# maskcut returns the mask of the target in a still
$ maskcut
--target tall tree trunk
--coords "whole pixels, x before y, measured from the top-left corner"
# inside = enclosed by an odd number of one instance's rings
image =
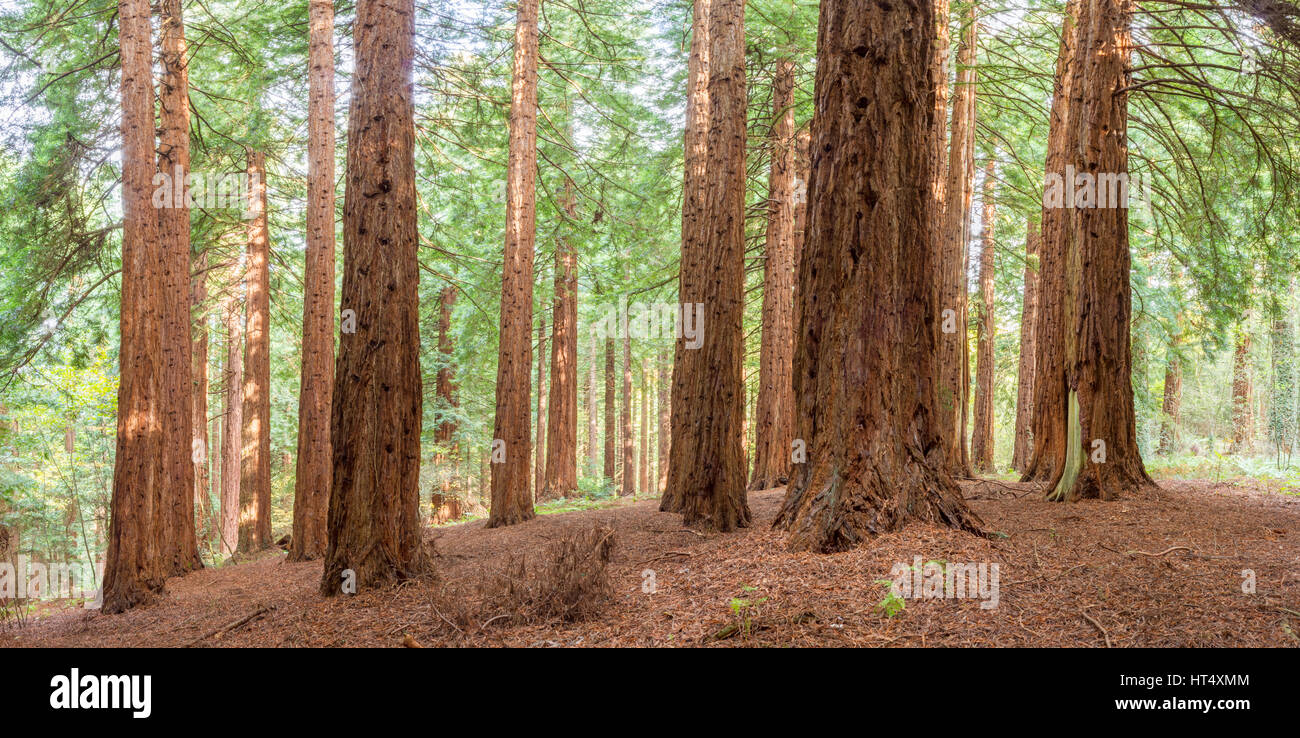
[[[632,414],[632,375],[630,330],[625,318],[622,323],[623,343],[623,369],[622,400],[620,408],[620,434],[622,450],[621,459],[620,494],[626,496],[636,494],[635,440],[633,435]]]
[[[518,523],[535,517],[529,483],[531,342],[535,225],[536,127],[539,0],[519,0],[514,45],[514,59],[509,130],[506,224],[495,413],[493,439],[505,442],[505,461],[493,465],[491,507],[487,524],[489,528]]]
[[[305,273],[298,445],[293,524],[289,561],[302,561],[323,557],[326,547],[328,502],[333,462],[330,438],[330,417],[334,377],[335,191],[334,166],[335,143],[334,120],[333,28],[334,24],[333,0],[309,0],[309,67],[307,251]]]
[[[1232,404],[1233,434],[1232,453],[1247,453],[1253,440],[1252,396],[1253,392],[1249,354],[1251,349],[1252,340],[1248,325],[1250,317],[1248,312],[1236,334],[1232,388]]]
[[[794,63],[789,58],[778,61],[773,87],[773,118],[771,169],[769,178],[768,215],[766,231],[759,382],[756,406],[756,453],[749,489],[756,490],[780,486],[788,480],[793,426],[791,369],[793,358],[794,197],[795,141],[793,107]]]
[[[328,517],[328,539],[321,583],[322,595],[340,594],[349,580],[361,588],[411,576],[427,569],[428,561],[421,546],[419,480],[423,399],[419,349],[419,280],[413,121],[414,0],[358,0],[354,28],[355,69],[352,80],[347,153],[344,216],[344,270],[340,306],[355,311],[355,332],[341,335],[332,403],[333,468]]]
[[[551,375],[545,481],[540,493],[543,499],[566,498],[575,495],[577,488],[577,361],[578,347],[577,324],[577,250],[567,233],[557,243],[555,271],[555,295],[553,300]],[[577,215],[574,182],[566,176],[563,209],[567,225],[575,222]]]
[[[977,365],[972,450],[973,464],[976,470],[985,473],[994,473],[994,436],[995,328],[994,315],[995,259],[994,228],[996,216],[995,195],[995,161],[991,158],[986,166],[983,193],[983,206],[979,284],[979,306],[977,320]]]
[[[1273,378],[1268,414],[1268,425],[1269,439],[1274,448],[1279,463],[1287,463],[1295,445],[1297,425],[1296,374],[1294,343],[1294,280],[1283,290],[1278,290],[1282,295],[1275,294],[1271,307],[1270,334],[1270,361]]]
[[[639,412],[640,418],[640,450],[638,460],[638,489],[644,493],[649,493],[649,462],[650,454],[649,450],[648,417],[651,411],[648,392],[649,377],[643,363],[641,367],[640,400]]]
[[[1182,367],[1175,337],[1174,343],[1169,347],[1164,380],[1161,424],[1158,454],[1166,456],[1172,454],[1176,449],[1178,438],[1178,425],[1180,416],[1182,385]]]
[[[195,262],[195,275],[191,281],[190,304],[195,316],[192,349],[192,440],[191,447],[194,481],[194,507],[196,518],[195,526],[196,538],[206,544],[211,541],[210,518],[210,493],[211,485],[208,422],[209,366],[209,322],[205,303],[208,297],[206,288],[207,252],[203,251],[197,255]]]
[[[1127,203],[1101,202],[1105,189],[1099,186],[1094,207],[1078,201],[1072,211],[1077,267],[1067,267],[1067,276],[1077,275],[1077,303],[1067,298],[1067,308],[1066,357],[1068,398],[1066,459],[1047,499],[1070,501],[1087,498],[1113,499],[1123,492],[1155,485],[1147,474],[1138,448],[1131,374],[1131,290]],[[1080,137],[1072,148],[1073,171],[1115,176],[1121,182],[1127,179],[1127,89],[1131,80],[1128,64],[1131,49],[1129,0],[1087,0],[1081,4],[1070,116],[1072,128]]]
[[[462,501],[453,486],[453,473],[447,468],[457,428],[454,415],[458,402],[454,370],[454,341],[451,331],[451,319],[457,295],[456,287],[448,285],[441,290],[439,296],[438,344],[440,364],[436,379],[437,409],[438,420],[435,429],[434,439],[440,450],[434,461],[440,482],[431,494],[432,519],[436,524],[458,519],[463,513]]]
[[[604,413],[604,443],[603,470],[606,481],[612,485],[617,484],[617,462],[616,419],[615,339],[611,336],[606,338],[605,347],[605,390]]]
[[[684,138],[683,205],[679,275],[679,296],[682,311],[688,310],[687,296],[696,293],[696,283],[706,277],[699,263],[703,241],[707,235],[709,224],[704,212],[704,199],[709,185],[708,160],[708,140],[710,121],[710,30],[709,19],[712,0],[693,0],[692,30],[688,68],[686,111]],[[690,416],[695,409],[686,406],[687,386],[683,369],[687,349],[684,337],[678,336],[675,343],[671,393],[671,424],[673,428],[683,428],[690,424]],[[683,509],[683,491],[670,476],[662,492],[660,511],[680,513]],[[673,456],[688,452],[680,435],[670,446],[670,469]],[[694,457],[681,463],[694,464]]]
[[[542,501],[545,478],[547,408],[546,403],[546,371],[547,341],[545,312],[539,315],[537,366],[536,446],[534,459],[535,467],[533,493],[537,501]]]
[[[587,422],[588,426],[587,469],[586,473],[594,473],[598,466],[600,450],[599,419],[597,397],[599,390],[598,376],[599,372],[600,345],[598,337],[594,331],[591,338],[587,379]]]
[[[807,463],[796,465],[789,492],[774,525],[789,530],[791,548],[825,553],[850,549],[872,536],[898,529],[912,518],[980,532],[983,524],[965,503],[947,468],[945,450],[935,422],[938,399],[933,376],[916,368],[935,366],[935,298],[930,261],[934,202],[931,183],[933,106],[913,104],[933,89],[932,38],[913,29],[933,27],[933,7],[929,3],[884,5],[866,0],[822,0],[818,46],[807,239],[798,292],[803,316],[795,356],[795,393],[799,406],[797,437],[807,440]]]
[[[1022,481],[1051,481],[1065,462],[1068,406],[1065,371],[1065,345],[1067,302],[1074,299],[1066,278],[1067,256],[1074,250],[1071,214],[1063,207],[1049,202],[1050,183],[1048,177],[1064,177],[1073,138],[1069,126],[1075,49],[1077,45],[1079,0],[1069,0],[1066,7],[1056,67],[1045,164],[1045,177],[1041,215],[1042,233],[1039,245],[1040,262],[1035,337],[1032,434],[1033,451],[1022,473]]]
[[[969,369],[967,321],[967,273],[973,189],[974,162],[976,18],[975,4],[966,6],[957,53],[958,68],[952,108],[951,140],[946,184],[944,188],[945,212],[942,238],[943,250],[940,264],[931,266],[940,277],[938,318],[940,322],[938,371],[939,433],[945,444],[950,473],[963,476],[970,476],[970,465],[965,441],[967,421],[967,400],[969,392]]]
[[[254,215],[248,230],[247,319],[245,339],[243,415],[239,549],[246,552],[261,550],[272,544],[270,520],[270,431],[269,238],[266,190],[265,153],[249,149],[247,172],[253,199],[251,210]]]
[[[671,413],[671,355],[665,351],[659,362],[658,391],[658,421],[657,438],[658,444],[656,478],[656,490],[660,495],[664,494],[667,482],[670,439]]]
[[[167,409],[163,420],[168,473],[185,483],[190,491],[182,498],[171,498],[168,516],[155,519],[156,533],[169,549],[170,572],[177,575],[203,566],[198,552],[194,513],[193,384],[191,305],[191,253],[189,212],[183,196],[171,206],[157,209],[160,235],[163,247],[163,354]],[[158,9],[161,76],[159,80],[158,171],[183,184],[190,169],[188,83],[185,34],[180,0],[160,0]]]
[[[1022,473],[1026,470],[1031,449],[1031,427],[1033,415],[1033,397],[1035,378],[1035,340],[1038,304],[1038,282],[1039,224],[1030,218],[1027,228],[1026,249],[1019,358],[1015,434],[1012,467]]]
[[[709,59],[709,118],[705,170],[709,177],[699,214],[705,231],[701,240],[684,243],[683,260],[695,263],[700,279],[683,279],[682,303],[700,306],[703,331],[699,348],[679,351],[680,404],[675,396],[668,496],[677,498],[685,525],[701,525],[723,532],[750,525],[751,515],[746,496],[747,473],[744,446],[745,390],[743,376],[744,235],[746,96],[743,0],[712,0],[708,13]],[[687,257],[688,246],[695,253]]]
[[[239,527],[243,410],[243,339],[244,301],[241,294],[227,298],[223,306],[223,316],[226,338],[226,358],[223,376],[225,386],[224,393],[222,448],[222,472],[220,504],[220,553],[229,558],[237,549],[239,538]]]
[[[156,288],[163,280],[165,265],[157,212],[151,205],[152,182],[155,171],[150,6],[145,0],[119,0],[118,11],[121,69],[122,194],[123,208],[120,378],[110,525],[102,587],[104,613],[118,613],[140,604],[162,588],[171,571],[168,549],[155,533],[157,519],[166,519],[174,497],[180,495],[192,500],[192,485],[170,474],[164,430],[167,396],[163,365],[163,295]]]

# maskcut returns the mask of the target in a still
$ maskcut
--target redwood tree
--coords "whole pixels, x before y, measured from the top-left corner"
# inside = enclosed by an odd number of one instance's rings
[[[577,363],[578,345],[577,322],[577,249],[568,235],[561,237],[557,243],[552,325],[552,343],[546,465],[544,486],[538,493],[543,500],[573,496],[577,489]],[[563,211],[567,223],[575,222],[577,215],[575,189],[572,179],[565,177]]]
[[[967,322],[967,283],[968,247],[971,225],[970,212],[973,193],[974,160],[976,19],[974,3],[970,3],[964,13],[957,53],[957,76],[954,90],[947,180],[943,194],[945,204],[940,263],[931,267],[939,278],[939,301],[936,318],[939,322],[938,392],[939,412],[937,428],[945,444],[950,472],[969,477],[970,465],[965,442],[969,385]],[[934,66],[932,50],[929,65]]]
[[[1066,444],[1067,394],[1064,362],[1067,301],[1073,301],[1073,289],[1066,278],[1067,256],[1072,252],[1073,234],[1072,221],[1067,209],[1049,204],[1045,180],[1039,248],[1038,311],[1035,331],[1032,436],[1032,452],[1022,473],[1022,481],[1046,482],[1053,479],[1065,460]],[[1079,0],[1069,0],[1064,18],[1054,79],[1044,175],[1064,177],[1071,139],[1068,120],[1070,110]]]
[[[1077,288],[1077,300],[1067,299],[1065,355],[1066,381],[1068,390],[1066,456],[1047,499],[1070,501],[1086,498],[1113,499],[1124,492],[1155,484],[1147,474],[1138,447],[1131,373],[1131,293],[1127,203],[1101,202],[1105,186],[1098,186],[1092,205],[1076,201],[1072,211],[1073,249],[1067,262],[1067,277]],[[1131,11],[1129,0],[1081,0],[1071,86],[1070,130],[1078,136],[1069,149],[1074,170],[1126,180],[1128,173],[1127,120],[1127,91],[1131,78],[1128,62],[1131,51],[1130,21]]]
[[[695,0],[693,4],[690,51],[688,60],[686,114],[684,133],[683,203],[678,293],[684,311],[688,294],[694,294],[701,270],[699,265],[700,245],[709,225],[703,213],[705,194],[708,188],[708,142],[710,107],[710,62],[709,19],[712,0]],[[672,428],[686,427],[695,408],[686,405],[687,388],[684,374],[686,343],[685,338],[679,335],[675,341],[670,403]],[[683,499],[681,491],[670,476],[666,476],[661,498],[660,511],[681,512]],[[673,458],[694,452],[678,437],[670,440],[669,467],[673,467]],[[693,457],[677,462],[684,467],[695,462]]]
[[[756,416],[756,451],[749,489],[761,490],[786,484],[789,474],[793,427],[791,368],[793,358],[794,194],[795,142],[793,106],[794,64],[790,59],[778,60],[773,85],[773,114],[771,167],[769,177],[768,209],[765,241],[761,344]]]
[[[751,516],[747,500],[744,443],[745,392],[743,378],[744,239],[746,96],[743,0],[713,0],[708,11],[709,120],[704,168],[709,179],[701,194],[702,239],[683,242],[682,303],[701,306],[702,345],[692,350],[680,343],[674,381],[681,393],[674,396],[668,492],[660,508],[680,509],[686,525],[698,524],[724,532],[749,525]]]
[[[994,396],[995,363],[994,280],[995,258],[994,225],[996,214],[994,195],[995,162],[991,158],[986,166],[983,193],[983,205],[977,322],[977,366],[971,453],[975,470],[986,473],[994,473]]]
[[[264,152],[249,149],[247,174],[251,190],[253,218],[248,227],[247,276],[247,320],[245,338],[241,475],[241,501],[239,547],[241,551],[255,551],[271,546],[270,505],[270,322],[269,286],[269,239]]]
[[[163,350],[165,394],[164,435],[168,474],[187,485],[192,491],[183,498],[169,498],[166,515],[155,518],[155,536],[166,547],[170,574],[179,574],[201,567],[195,530],[194,504],[195,466],[193,399],[193,357],[191,317],[191,253],[189,212],[184,196],[157,210],[163,262],[162,280]],[[187,48],[180,0],[159,0],[160,75],[158,89],[158,170],[174,184],[183,183],[190,169],[190,119],[188,99]]]
[[[1038,223],[1031,218],[1027,225],[1026,256],[1023,280],[1023,296],[1021,321],[1015,432],[1012,467],[1021,473],[1026,469],[1031,448],[1031,426],[1033,414],[1033,390],[1035,379],[1035,341],[1038,304],[1038,246],[1039,240]]]
[[[798,289],[802,318],[795,354],[795,394],[799,407],[797,437],[807,440],[807,463],[796,465],[789,492],[774,525],[789,530],[791,548],[823,552],[844,551],[915,518],[979,532],[983,523],[966,505],[946,467],[945,450],[935,419],[938,399],[933,375],[916,367],[935,366],[935,311],[931,266],[933,132],[934,106],[917,104],[933,93],[932,36],[915,30],[934,27],[932,4],[882,4],[864,0],[823,0],[820,10],[807,236]]]
[[[332,36],[334,24],[333,0],[309,0],[308,200],[298,444],[292,538],[288,558],[294,562],[322,557],[326,546],[326,519],[332,467],[332,447],[330,441],[330,412],[334,379],[335,192],[334,167],[335,141],[334,128],[333,49]]]
[[[176,495],[192,496],[190,485],[168,473],[164,430],[166,391],[162,359],[164,327],[160,319],[164,263],[157,211],[150,206],[155,163],[150,10],[147,0],[118,0],[118,18],[121,70],[122,193],[123,215],[120,327],[121,344],[115,455],[108,541],[102,587],[104,613],[117,613],[133,607],[161,589],[171,571],[166,550],[155,537],[156,523],[169,517],[165,513]]]
[[[492,465],[491,502],[487,528],[520,523],[535,516],[530,488],[529,462],[531,445],[530,388],[532,310],[534,269],[538,28],[539,0],[519,0],[515,33],[507,174],[506,224],[493,440],[505,443],[504,461]]]
[[[423,396],[419,355],[418,248],[414,156],[413,60],[414,56],[414,0],[358,0],[354,28],[355,69],[351,88],[343,223],[344,261],[341,307],[355,311],[355,331],[341,335],[332,405],[333,472],[328,517],[328,539],[320,591],[327,596],[341,593],[349,578],[358,588],[405,578],[426,570],[428,560],[420,544],[419,477]]]
[[[226,358],[223,370],[224,391],[222,445],[222,463],[220,505],[220,551],[223,556],[230,556],[235,553],[238,544],[239,524],[243,412],[243,336],[244,302],[241,295],[231,295],[225,302],[223,310],[226,340]],[[236,284],[237,289],[242,292],[242,285]]]
[[[453,414],[458,405],[457,389],[453,364],[454,341],[451,330],[451,320],[457,294],[456,287],[446,286],[439,293],[438,348],[440,363],[436,379],[436,392],[438,399],[438,420],[435,430],[434,441],[441,448],[434,460],[440,481],[431,494],[432,518],[436,524],[459,518],[463,512],[460,498],[452,487],[453,474],[446,468],[450,461],[450,448],[453,444],[457,427]]]

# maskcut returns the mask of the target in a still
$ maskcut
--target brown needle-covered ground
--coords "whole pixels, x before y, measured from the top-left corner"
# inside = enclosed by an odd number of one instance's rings
[[[964,484],[966,497],[996,535],[986,540],[931,525],[914,524],[851,552],[831,556],[787,552],[784,533],[768,528],[785,490],[751,493],[755,527],[732,534],[703,534],[683,529],[678,515],[658,512],[655,500],[629,503],[608,509],[543,516],[509,528],[487,530],[482,521],[434,529],[439,578],[331,600],[317,595],[320,563],[289,564],[276,552],[243,564],[201,571],[169,582],[167,593],[150,605],[114,617],[77,610],[50,615],[21,630],[0,633],[0,647],[27,646],[551,646],[999,646],[1300,646],[1300,498],[1224,483],[1165,481],[1157,492],[1113,502],[1047,503],[1028,485],[981,481]],[[521,551],[541,556],[551,544],[596,525],[613,527],[617,541],[608,570],[613,594],[595,617],[578,623],[516,621],[498,614],[490,597],[475,600]],[[908,599],[904,610],[889,618],[877,608],[888,589],[875,580],[886,579],[895,562],[911,563],[916,555],[928,560],[1000,564],[999,605],[984,611],[976,599]],[[1254,570],[1256,593],[1243,593],[1243,570]],[[752,603],[737,614],[729,604],[737,596]],[[645,590],[652,570],[655,592]]]

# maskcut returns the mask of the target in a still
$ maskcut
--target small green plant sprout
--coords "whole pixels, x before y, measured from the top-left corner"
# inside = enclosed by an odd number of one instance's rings
[[[756,608],[767,601],[767,596],[756,600],[742,597],[733,597],[729,602],[729,607],[739,623],[741,633],[746,639],[749,635],[751,626],[751,615]],[[757,591],[755,587],[743,585],[741,590],[746,593]]]
[[[875,583],[885,586],[887,591],[885,597],[875,606],[877,610],[883,612],[887,618],[892,618],[900,612],[904,610],[906,605],[905,599],[898,594],[895,590],[893,580],[885,579],[876,579]]]

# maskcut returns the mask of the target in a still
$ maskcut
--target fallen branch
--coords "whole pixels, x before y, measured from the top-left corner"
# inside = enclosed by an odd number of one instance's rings
[[[1158,553],[1152,553],[1134,550],[1125,552],[1128,555],[1143,555],[1151,557],[1162,557],[1171,552],[1179,550],[1184,550],[1190,552],[1194,551],[1190,547],[1184,546],[1174,546]]]
[[[1080,614],[1102,634],[1107,648],[1111,648],[1111,642],[1107,631],[1099,622],[1087,614],[1086,609],[1080,609]]]
[[[671,551],[665,553],[638,563],[634,566],[640,566],[673,556],[677,556],[690,557],[692,554],[688,552],[680,551]]]
[[[256,610],[228,624],[203,635],[187,644],[186,647],[192,647],[206,640],[236,629],[244,625],[262,615],[274,609],[274,606],[264,606],[260,607]]]

